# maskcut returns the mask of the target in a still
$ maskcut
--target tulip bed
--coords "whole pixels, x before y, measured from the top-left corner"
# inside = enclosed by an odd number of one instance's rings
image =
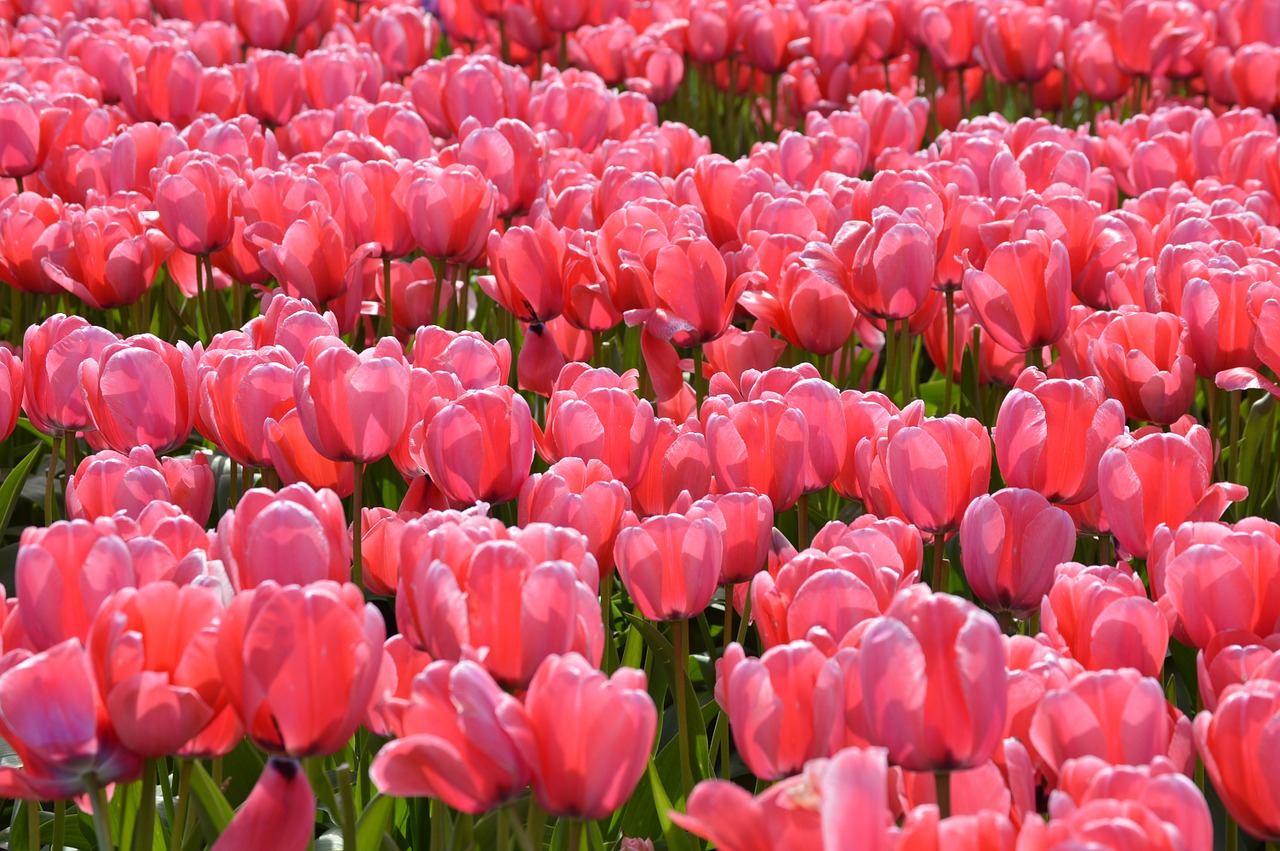
[[[1275,400],[1280,393],[1280,6],[1273,0],[602,0],[235,0],[0,0],[0,520],[0,845],[18,851],[65,847],[159,851],[722,849],[843,851],[1270,848],[1280,837],[1280,457]]]

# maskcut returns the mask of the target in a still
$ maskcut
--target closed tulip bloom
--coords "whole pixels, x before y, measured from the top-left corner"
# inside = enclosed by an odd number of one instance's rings
[[[56,197],[46,198],[34,192],[24,192],[11,195],[0,201],[0,280],[24,292],[52,294],[62,292],[60,285],[49,277],[42,262],[55,249],[59,247],[66,230],[62,224],[66,212],[64,203]]]
[[[334,491],[342,498],[350,496],[354,489],[354,464],[350,462],[339,462],[326,457],[317,451],[304,430],[298,408],[289,410],[278,420],[267,418],[263,424],[269,463],[285,485],[304,484],[317,490],[327,488]]]
[[[1007,708],[1003,638],[993,617],[964,600],[945,594],[934,594],[921,585],[900,592],[884,618],[873,623],[862,637],[858,659],[864,715],[871,740],[888,748],[890,761],[910,771],[928,771],[973,768],[989,760],[1001,741]]]
[[[1197,543],[1173,555],[1164,565],[1164,591],[1160,605],[1176,618],[1178,638],[1202,650],[1219,634],[1229,630],[1240,630],[1266,637],[1275,633],[1280,625],[1280,544],[1275,537],[1264,532],[1239,528],[1214,543]]]
[[[161,266],[170,255],[172,244],[162,231],[149,225],[135,208],[92,207],[86,210],[69,209],[61,231],[55,238],[55,244],[41,263],[42,271],[56,284],[94,308],[101,310],[135,303],[152,284]]]
[[[80,382],[99,438],[110,448],[125,454],[136,447],[146,446],[158,453],[167,452],[185,443],[194,427],[197,407],[196,378],[197,355],[183,341],[174,346],[147,333],[105,346],[96,359],[86,359],[80,371]]]
[[[212,847],[211,851],[302,851],[313,841],[316,811],[315,795],[302,765],[294,760],[271,756],[246,800],[237,810]]]
[[[1163,523],[1173,528],[1187,520],[1210,521],[1219,519],[1230,503],[1246,497],[1248,488],[1230,483],[1211,483],[1212,449],[1208,433],[1202,426],[1193,425],[1184,436],[1174,432],[1149,434],[1135,441],[1124,440],[1104,453],[1098,468],[1099,498],[1112,532],[1122,547],[1139,558],[1146,558],[1155,528]]]
[[[1092,364],[1110,396],[1120,400],[1130,418],[1162,425],[1172,423],[1189,410],[1195,396],[1195,363],[1186,350],[1184,322],[1174,313],[1128,313],[1115,316],[1102,331],[1092,351]]]
[[[349,240],[356,246],[374,242],[379,248],[381,257],[399,258],[410,254],[413,249],[413,239],[400,200],[409,180],[411,160],[403,159],[395,162],[377,161],[350,164],[344,168],[340,183],[343,200],[343,219]]]
[[[994,10],[984,16],[979,29],[978,49],[983,59],[983,65],[1000,81],[1006,83],[1035,83],[1045,78],[1053,67],[1054,60],[1061,49],[1065,27],[1062,19],[1043,8],[1027,6],[1016,9]]]
[[[1253,634],[1237,630],[1220,631],[1197,655],[1197,683],[1201,706],[1210,713],[1216,711],[1220,696],[1224,696],[1228,688],[1255,679],[1276,679],[1275,673],[1280,670],[1280,636],[1273,635],[1263,639]]]
[[[607,465],[615,477],[630,488],[635,487],[645,472],[652,456],[656,430],[656,421],[651,403],[636,396],[637,380],[634,370],[619,376],[608,369],[591,369],[584,364],[572,363],[566,365],[556,382],[547,410],[545,429],[536,430],[539,454],[550,463],[571,456],[585,460],[598,459]]]
[[[90,629],[88,648],[113,725],[125,746],[147,758],[158,758],[177,753],[212,721],[226,702],[215,656],[219,620],[224,609],[217,591],[207,587],[159,582],[137,589],[124,589],[103,602]]]
[[[66,494],[68,518],[90,520],[112,516],[121,511],[135,521],[152,502],[172,503],[203,526],[208,521],[214,497],[215,481],[206,454],[196,453],[189,459],[167,457],[159,460],[149,447],[138,447],[126,455],[109,449],[85,457],[78,466]]]
[[[930,294],[936,267],[937,239],[921,214],[911,210],[901,214],[882,207],[874,213],[872,230],[858,243],[853,259],[850,298],[860,312],[882,319],[905,319],[921,308]]]
[[[194,255],[208,254],[226,247],[233,235],[234,221],[232,216],[231,197],[239,181],[233,172],[208,155],[192,155],[166,167],[169,173],[160,178],[155,187],[155,205],[161,226],[169,237],[181,250]]]
[[[235,24],[247,43],[254,47],[271,50],[282,50],[293,41],[299,31],[318,18],[326,7],[321,0],[242,0],[233,6]]]
[[[418,246],[426,255],[454,263],[471,264],[482,256],[495,219],[497,195],[493,186],[476,167],[468,165],[451,165],[442,169],[429,165],[415,171],[406,193],[404,203],[410,226]]]
[[[1117,567],[1087,567],[1073,563],[1059,565],[1052,587],[1040,604],[1041,624],[1047,643],[1067,653],[1088,670],[1134,668],[1144,676],[1157,677],[1164,666],[1170,633],[1169,621],[1157,605],[1150,600],[1140,578],[1131,572]]]
[[[649,761],[657,726],[657,710],[646,689],[646,674],[633,668],[620,668],[609,678],[576,653],[547,658],[537,671],[525,697],[525,707],[533,735],[517,743],[534,774],[533,787],[538,805],[552,816],[588,820],[604,818],[621,806],[630,796]]]
[[[750,490],[768,495],[776,511],[785,511],[794,505],[803,491],[805,467],[808,456],[808,427],[803,414],[796,408],[777,398],[763,398],[734,404],[725,408],[704,407],[706,442],[718,489],[722,492]]]
[[[348,288],[348,272],[352,258],[341,225],[320,201],[307,202],[282,234],[269,222],[259,222],[246,229],[246,238],[260,249],[258,256],[264,270],[277,280],[288,295],[304,299],[323,307],[345,296]]]
[[[657,303],[655,307],[625,311],[627,324],[644,323],[651,333],[678,346],[687,347],[714,340],[722,334],[732,318],[737,301],[751,279],[746,275],[729,277],[723,255],[705,235],[679,238],[657,250],[652,273],[652,290]]]
[[[1095,798],[1076,808],[1060,803],[1047,823],[1039,818],[1031,819],[1019,834],[1017,848],[1021,851],[1048,851],[1067,848],[1087,848],[1102,851],[1125,851],[1129,849],[1182,849],[1212,847],[1212,837],[1205,839],[1202,834],[1185,835],[1173,821],[1178,815],[1166,809],[1170,802],[1154,803],[1149,798],[1137,799]],[[1196,843],[1197,839],[1206,841],[1204,845]]]
[[[516,497],[529,475],[534,449],[532,416],[526,401],[507,385],[492,389],[468,391],[436,413],[424,431],[419,454],[432,480],[451,501],[465,506],[479,501],[506,502]]]
[[[544,522],[575,529],[583,534],[603,575],[613,569],[613,548],[624,514],[630,507],[630,494],[622,483],[614,479],[607,466],[595,459],[585,462],[577,458],[565,458],[550,467],[546,473],[534,474],[524,483],[519,497],[518,518],[522,528],[532,522]]]
[[[1188,774],[1193,757],[1190,720],[1166,700],[1162,686],[1156,679],[1144,677],[1134,668],[1083,673],[1063,688],[1046,693],[1035,713],[1030,727],[1030,743],[1044,764],[1046,772],[1052,779],[1068,760],[1093,755],[1115,765],[1145,765],[1160,757],[1168,757],[1178,770]]]
[[[1249,315],[1248,298],[1250,279],[1246,274],[1215,270],[1207,278],[1192,278],[1183,290],[1181,314],[1187,325],[1187,344],[1195,363],[1197,375],[1211,380],[1221,371],[1238,368],[1257,368],[1260,360],[1255,352],[1256,325]]]
[[[311,442],[321,454],[336,461],[356,461],[367,464],[386,456],[404,431],[408,408],[408,369],[399,343],[393,338],[384,338],[374,347],[358,353],[344,346],[312,346],[295,374],[294,389],[300,421]]]
[[[239,590],[251,589],[267,581],[285,584],[307,585],[323,580],[344,581],[350,576],[351,544],[342,503],[334,492],[325,490],[316,491],[304,484],[294,484],[275,492],[265,488],[254,488],[244,494],[235,508],[221,517],[215,542],[210,547],[211,554],[223,562],[233,587]]]
[[[580,652],[597,664],[603,652],[603,624],[595,574],[585,577],[567,560],[538,560],[517,543],[509,540],[480,543],[458,576],[453,565],[426,555],[402,569],[397,597],[397,621],[411,642],[440,660],[476,659],[500,683],[515,688],[525,687],[545,658],[558,653]]]
[[[0,733],[21,762],[21,767],[0,766],[0,793],[8,798],[32,801],[69,799],[89,791],[90,783],[101,788],[116,782],[129,783],[141,776],[143,758],[124,746],[113,728],[89,658],[80,641],[72,638],[36,654],[21,649],[6,654],[0,662]]]
[[[1067,512],[1050,505],[1044,497],[1032,490],[1007,488],[990,495],[979,495],[966,509],[959,530],[962,563],[966,577],[977,599],[991,611],[1009,611],[1021,619],[1037,608],[1054,581],[1054,570],[1059,563],[1070,560],[1075,548],[1075,526]]]
[[[829,354],[846,344],[854,330],[858,315],[847,293],[833,282],[801,264],[788,264],[775,288],[744,292],[740,298],[741,305],[758,319],[775,329],[792,344],[807,351],[822,355]]]
[[[300,587],[268,581],[252,590],[240,593],[228,607],[219,632],[216,654],[228,699],[255,745],[268,752],[299,757],[325,756],[337,752],[350,741],[372,701],[382,659],[385,625],[375,606],[364,603],[363,594],[355,585],[324,581]]]
[[[614,558],[622,581],[642,614],[648,619],[658,621],[686,619],[701,614],[711,601],[719,582],[724,550],[723,537],[719,526],[709,518],[693,519],[683,514],[653,515],[619,532],[615,546]]]
[[[750,771],[761,779],[774,780],[799,772],[808,760],[835,755],[845,741],[844,678],[840,664],[804,640],[768,649],[761,658],[747,658],[741,645],[732,643],[716,666],[716,698],[729,720],[738,750]]]
[[[26,330],[23,343],[24,381],[22,408],[34,426],[48,435],[90,430],[93,422],[79,378],[80,365],[88,360],[97,358],[118,337],[105,329],[92,325],[81,317],[58,314]]]
[[[1054,343],[1065,333],[1072,300],[1070,259],[1065,244],[1059,240],[1051,240],[1041,231],[1028,231],[1025,239],[1002,243],[991,252],[982,269],[968,268],[964,276],[964,289],[969,304],[976,312],[980,323],[998,345],[1015,352],[1032,351]]]
[[[563,313],[567,290],[564,269],[566,236],[547,219],[538,218],[533,225],[512,227],[504,232],[492,231],[488,238],[488,263],[494,275],[479,276],[478,283],[486,294],[519,320],[531,323],[545,323]]]
[[[934,533],[945,533],[957,529],[970,502],[988,490],[992,452],[990,438],[985,427],[977,420],[950,415],[940,418],[926,418],[917,426],[906,426],[890,432],[885,454],[889,481],[907,519],[922,530]]]
[[[1023,370],[1013,389],[1001,404],[994,432],[995,454],[1003,479],[1012,487],[1034,489],[1051,502],[1074,505],[1088,498],[1097,491],[1097,469],[1103,453],[1125,429],[1124,407],[1117,400],[1107,398],[1101,382],[1093,376],[1082,380],[1048,379],[1038,369]]]
[[[395,738],[379,750],[370,767],[371,778],[382,793],[399,797],[428,797],[440,799],[455,809],[475,815],[494,809],[522,793],[529,785],[532,773],[516,743],[532,736],[521,701],[504,692],[482,666],[470,661],[431,663],[413,682],[408,701],[393,732]]]
[[[804,483],[805,492],[819,491],[834,481],[845,463],[848,443],[845,413],[840,391],[820,376],[815,368],[806,364],[792,369],[775,367],[757,376],[743,375],[744,392],[748,399],[779,398],[803,414],[808,433]]]
[[[0,99],[0,124],[3,140],[0,144],[0,176],[8,178],[20,178],[30,174],[38,169],[48,149],[48,144],[41,145],[41,116],[44,109],[38,109],[30,100],[16,96],[20,90],[12,92],[7,91]]]
[[[24,383],[23,362],[9,349],[0,347],[0,441],[6,440],[12,433],[21,414]]]
[[[764,567],[772,540],[774,512],[768,496],[745,491],[704,498],[692,504],[687,511],[692,518],[705,516],[713,520],[720,529],[723,543],[723,561],[719,584],[730,585],[750,580]]]
[[[687,493],[691,499],[700,499],[712,491],[712,471],[705,438],[701,424],[693,417],[681,424],[666,418],[657,419],[651,457],[645,467],[644,474],[631,490],[632,508],[639,517],[669,513],[682,493]]]
[[[281,346],[269,346],[251,351],[229,351],[209,367],[202,365],[200,383],[200,422],[202,433],[240,465],[251,467],[268,467],[272,463],[264,426],[267,420],[280,420],[296,406],[292,385],[297,364],[292,355]]]
[[[1194,725],[1195,745],[1214,787],[1233,819],[1252,836],[1270,842],[1280,838],[1280,772],[1273,748],[1275,727],[1280,720],[1280,682],[1269,680],[1255,680],[1227,690],[1214,713],[1202,712],[1197,715]]]

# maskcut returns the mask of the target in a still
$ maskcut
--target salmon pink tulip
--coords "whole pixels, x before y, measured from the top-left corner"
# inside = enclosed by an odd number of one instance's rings
[[[991,611],[1009,611],[1018,617],[1025,617],[1040,606],[1041,600],[1053,584],[1055,567],[1072,558],[1075,547],[1075,526],[1070,516],[1063,510],[1050,505],[1044,497],[1032,490],[1005,488],[992,495],[980,494],[966,509],[959,530],[962,566],[975,597]]]
[[[301,851],[314,839],[316,808],[315,794],[301,764],[295,760],[271,756],[247,798],[233,816],[212,847],[212,851]]]
[[[233,587],[238,590],[251,589],[267,581],[305,585],[323,580],[344,581],[350,576],[351,544],[342,503],[334,492],[326,490],[317,491],[304,484],[294,484],[275,492],[265,488],[251,489],[242,496],[236,507],[221,517],[216,538],[210,548],[211,554],[223,562]]]
[[[707,608],[719,583],[724,555],[723,533],[715,521],[704,516],[698,519],[682,514],[652,515],[638,524],[624,528],[618,534],[614,550],[614,558],[621,579],[642,614],[651,621],[680,620],[695,617]]]
[[[157,502],[172,503],[203,526],[208,521],[214,497],[215,483],[207,454],[195,453],[189,459],[166,457],[158,460],[151,448],[143,446],[132,450],[126,455],[112,450],[104,450],[84,458],[77,467],[66,495],[68,519],[94,520],[100,517],[110,517],[121,511],[135,521],[150,504]]]
[[[423,431],[419,455],[432,480],[452,502],[465,505],[479,501],[504,502],[516,498],[528,477],[534,450],[534,425],[528,403],[508,386],[501,386],[493,389],[468,391],[439,410]]]
[[[295,373],[294,390],[299,418],[303,429],[319,453],[335,461],[356,461],[366,465],[386,456],[400,438],[405,426],[408,409],[408,368],[399,343],[393,338],[385,338],[374,347],[358,353],[342,345],[313,345]]]
[[[1274,738],[1272,734],[1280,714],[1277,710],[1280,699],[1280,681],[1257,680],[1227,689],[1214,713],[1202,712],[1197,715],[1194,725],[1195,744],[1209,777],[1231,816],[1249,834],[1266,841],[1280,840],[1280,781],[1271,749]]]
[[[196,369],[198,354],[183,342],[173,346],[147,333],[107,345],[95,359],[86,359],[80,371],[80,379],[89,411],[97,430],[97,438],[117,452],[126,453],[137,447],[146,446],[158,453],[171,451],[186,442],[194,426],[197,406]]]

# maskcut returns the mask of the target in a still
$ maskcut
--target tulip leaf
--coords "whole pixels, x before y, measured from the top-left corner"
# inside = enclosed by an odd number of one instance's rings
[[[656,761],[650,760],[647,773],[651,792],[658,819],[667,847],[671,851],[690,851],[690,837],[670,819],[670,812],[674,809],[656,767]],[[675,772],[678,779],[678,758],[672,763],[677,766]],[[669,749],[676,747],[674,742],[669,745]]]
[[[23,485],[35,463],[46,446],[43,442],[38,442],[32,449],[11,471],[0,486],[0,534],[7,530],[9,522],[11,518]]]
[[[1268,394],[1250,406],[1243,432],[1243,437],[1239,447],[1232,447],[1231,451],[1240,453],[1238,469],[1243,479],[1241,483],[1248,486],[1250,492],[1245,505],[1246,511],[1251,514],[1260,507],[1260,499],[1265,496],[1260,479],[1265,470],[1261,469],[1258,463],[1263,443],[1271,441],[1274,437],[1272,430],[1268,428],[1270,417],[1275,406],[1275,399]]]
[[[210,775],[198,761],[193,761],[191,773],[191,788],[197,808],[197,813],[205,836],[211,842],[224,831],[234,815],[232,808]]]
[[[395,799],[381,794],[375,794],[359,817],[357,825],[357,851],[375,851],[382,847],[382,840],[395,807]]]

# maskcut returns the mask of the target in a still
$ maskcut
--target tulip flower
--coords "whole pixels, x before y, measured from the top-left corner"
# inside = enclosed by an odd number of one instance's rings
[[[921,213],[911,210],[900,214],[886,207],[875,212],[872,229],[857,245],[849,294],[856,308],[863,313],[883,319],[905,319],[918,311],[930,294],[935,272],[937,246],[935,234],[931,232]],[[854,233],[846,235],[843,229],[837,240],[858,239]]]
[[[750,492],[739,492],[700,499],[689,507],[688,512],[691,519],[704,516],[713,520],[720,529],[723,543],[723,561],[719,584],[728,585],[749,581],[764,567],[772,537],[774,513],[768,497]]]
[[[1069,515],[1063,509],[1052,507],[1044,497],[1032,490],[1005,488],[992,495],[979,495],[966,509],[959,530],[962,563],[966,577],[977,599],[993,612],[1009,611],[1021,619],[1036,609],[1053,584],[1055,566],[1071,559],[1075,548],[1075,527]]]
[[[114,334],[79,317],[56,314],[39,325],[33,325],[26,330],[23,343],[24,383],[22,409],[34,425],[44,433],[57,436],[92,429],[93,422],[79,377],[80,365],[90,359],[96,360],[107,347],[118,339]]]
[[[325,307],[335,303],[348,292],[348,273],[352,260],[341,225],[321,202],[315,201],[306,204],[282,233],[270,222],[260,222],[246,228],[245,237],[260,250],[258,256],[264,270],[277,280],[288,295]]]
[[[545,429],[535,430],[539,453],[549,464],[571,455],[586,460],[599,459],[607,465],[615,477],[630,488],[635,486],[644,474],[649,462],[655,437],[656,422],[650,402],[635,398],[636,376],[633,370],[620,376],[607,369],[591,369],[582,364],[567,364],[557,380],[547,409]]]
[[[857,662],[861,681],[861,700],[870,739],[888,748],[890,761],[910,771],[947,771],[974,767],[990,759],[1002,738],[1007,707],[1003,645],[999,628],[993,618],[968,602],[946,594],[934,594],[921,585],[900,592],[883,619],[874,622],[863,635]]]
[[[0,766],[0,796],[31,801],[66,799],[89,792],[94,794],[95,805],[107,805],[102,791],[108,784],[133,782],[141,775],[144,759],[123,745],[110,723],[105,703],[96,681],[90,658],[78,639],[69,639],[36,654],[21,650],[6,654],[0,667],[0,733],[21,762],[21,767]]]
[[[774,780],[799,772],[809,759],[834,755],[844,742],[844,678],[840,665],[804,640],[768,649],[761,658],[747,658],[741,644],[731,644],[716,667],[716,698],[729,720],[737,748],[751,772],[760,778]]]
[[[532,775],[518,744],[533,735],[521,702],[503,691],[480,665],[469,661],[436,661],[427,666],[413,682],[411,693],[393,732],[395,738],[379,750],[370,767],[371,778],[382,793],[399,797],[428,797],[440,799],[453,808],[476,815],[495,808],[521,794],[528,786]]]
[[[1172,313],[1124,313],[1116,316],[1102,331],[1092,352],[1092,364],[1110,396],[1120,400],[1130,418],[1162,425],[1172,423],[1188,411],[1195,396],[1195,363],[1186,350],[1184,321]]]
[[[703,406],[707,447],[718,489],[724,492],[750,489],[768,496],[776,511],[784,511],[794,506],[803,490],[805,466],[808,456],[808,427],[803,414],[776,397],[739,402],[729,407]]]
[[[1020,374],[1017,382],[1000,407],[994,432],[995,454],[1003,479],[1012,487],[1033,489],[1050,501],[1075,505],[1097,492],[1097,468],[1103,453],[1124,430],[1125,420],[1123,407],[1119,401],[1107,398],[1100,381],[1093,376],[1081,380],[1047,379],[1039,370],[1027,369]]]
[[[304,430],[297,407],[287,411],[279,420],[268,418],[263,421],[264,435],[270,465],[285,485],[304,484],[318,490],[328,488],[344,499],[354,493],[354,463],[333,461],[318,452]]]
[[[503,502],[516,498],[529,475],[534,449],[534,425],[528,403],[508,386],[468,391],[439,410],[424,429],[418,454],[434,483],[455,503],[467,505],[480,501]]]
[[[603,653],[603,624],[593,558],[586,577],[567,560],[536,558],[513,540],[480,542],[456,573],[454,566],[427,552],[412,565],[402,566],[396,602],[398,623],[410,642],[438,659],[451,660],[477,659],[498,682],[517,688],[526,686],[544,659],[557,653],[580,652],[597,665]],[[402,550],[410,546],[408,531],[402,539]],[[440,615],[448,610],[457,613],[447,618]]]
[[[1057,341],[1065,333],[1072,298],[1070,261],[1065,244],[1057,240],[1051,241],[1043,232],[1029,231],[1025,239],[1003,243],[992,251],[981,270],[970,267],[964,273],[964,287],[966,296],[984,330],[991,335],[996,344],[1014,352],[1034,351]]]
[[[24,383],[24,371],[22,361],[9,349],[0,348],[0,441],[6,440],[12,433],[21,414]]]
[[[251,467],[266,467],[271,465],[271,456],[266,438],[265,422],[270,419],[278,421],[296,406],[292,386],[297,363],[287,350],[279,346],[267,346],[253,351],[227,351],[215,362],[201,368],[200,391],[200,425],[202,433],[241,465]]]
[[[1227,630],[1217,634],[1197,655],[1197,684],[1202,707],[1209,712],[1215,712],[1220,697],[1225,695],[1227,688],[1255,679],[1276,679],[1275,672],[1280,669],[1280,656],[1276,655],[1280,647],[1280,636],[1269,636],[1264,639],[1252,634],[1238,630]]]
[[[878,439],[888,443],[882,453],[885,457],[889,482],[907,520],[924,531],[942,534],[957,529],[970,502],[988,490],[992,450],[990,438],[985,427],[977,420],[950,415],[940,418],[925,418],[918,426],[890,427],[886,437]]]
[[[1058,565],[1052,587],[1040,604],[1041,623],[1046,643],[1067,653],[1088,670],[1132,668],[1149,677],[1157,677],[1164,666],[1170,632],[1169,620],[1147,596],[1146,590],[1138,576],[1119,567],[1086,567],[1072,562]]]
[[[294,484],[275,492],[265,488],[254,488],[243,494],[235,509],[225,513],[219,521],[216,539],[210,548],[211,555],[222,560],[233,587],[239,590],[251,589],[269,581],[285,584],[306,585],[323,580],[344,582],[350,577],[351,549],[343,506],[335,493],[327,490],[316,491],[303,484]]]
[[[254,589],[240,593],[227,609],[219,632],[216,653],[227,696],[254,744],[270,753],[301,757],[324,756],[337,752],[349,742],[374,697],[386,628],[375,606],[363,602],[363,593],[355,585],[323,581],[304,586],[281,586],[269,580]]]
[[[636,525],[623,528],[618,534],[614,550],[614,557],[621,579],[642,614],[650,620],[682,620],[696,616],[707,608],[719,583],[724,553],[723,534],[716,522],[706,517],[695,519],[683,514],[653,515]]]
[[[1218,634],[1231,630],[1240,630],[1266,637],[1276,632],[1280,621],[1280,541],[1265,532],[1239,527],[1212,543],[1198,543],[1174,553],[1163,564],[1163,593],[1160,599],[1162,607],[1176,618],[1178,639],[1200,649],[1206,649]]]
[[[59,232],[52,235],[53,244],[48,254],[41,262],[42,270],[49,279],[93,308],[102,310],[135,303],[150,286],[172,249],[172,244],[159,229],[149,225],[137,211],[129,208],[93,207],[86,210],[70,209]]]
[[[531,522],[546,522],[575,529],[583,534],[602,574],[608,574],[613,568],[613,547],[625,513],[630,507],[630,494],[602,462],[595,459],[585,462],[577,458],[569,457],[553,464],[546,473],[534,474],[524,483],[519,497],[518,516],[520,526],[525,527]]]
[[[588,820],[604,818],[623,804],[630,796],[647,765],[656,732],[657,711],[645,688],[646,678],[642,671],[622,667],[609,678],[576,653],[549,657],[539,666],[525,696],[525,708],[533,735],[516,744],[532,770],[534,795],[540,807],[553,816]]]
[[[147,333],[107,345],[95,359],[87,359],[81,368],[80,379],[89,412],[97,429],[97,438],[118,452],[127,453],[136,447],[146,446],[158,453],[170,451],[186,442],[194,426],[197,402],[196,383],[196,354],[183,342],[173,346]]]
[[[203,526],[208,521],[214,497],[215,483],[207,455],[195,452],[190,459],[166,457],[158,460],[151,448],[143,446],[132,450],[127,455],[111,450],[104,450],[83,459],[78,466],[66,494],[68,519],[94,520],[100,517],[110,517],[123,510],[130,519],[137,520],[147,506],[156,502],[172,503]]]
[[[1270,735],[1280,715],[1277,711],[1277,701],[1280,696],[1280,681],[1256,680],[1229,689],[1221,698],[1216,711],[1198,713],[1194,725],[1195,745],[1215,789],[1233,819],[1251,835],[1268,842],[1280,839],[1280,780],[1270,747],[1273,740]]]
[[[429,166],[417,168],[405,194],[404,205],[416,243],[426,255],[453,263],[470,264],[482,255],[495,218],[496,194],[493,187],[473,165],[452,165],[444,168]]]
[[[179,249],[193,255],[206,255],[223,248],[230,242],[233,234],[231,195],[238,181],[233,173],[211,156],[188,155],[176,158],[165,169],[168,173],[160,177],[155,187],[155,204],[161,227]]]
[[[700,499],[712,491],[712,470],[701,423],[692,418],[681,423],[665,418],[656,420],[651,459],[645,465],[645,472],[631,490],[632,507],[640,517],[669,513],[682,493],[687,493],[691,499]]]
[[[565,235],[546,219],[538,219],[533,226],[512,227],[501,234],[494,230],[488,237],[488,263],[495,273],[491,276],[479,276],[478,283],[486,294],[519,320],[530,323],[546,323],[563,313],[567,290],[564,274]]]
[[[212,851],[303,851],[314,839],[316,808],[315,794],[301,764],[291,758],[271,757],[247,798],[233,816],[212,847]]]

